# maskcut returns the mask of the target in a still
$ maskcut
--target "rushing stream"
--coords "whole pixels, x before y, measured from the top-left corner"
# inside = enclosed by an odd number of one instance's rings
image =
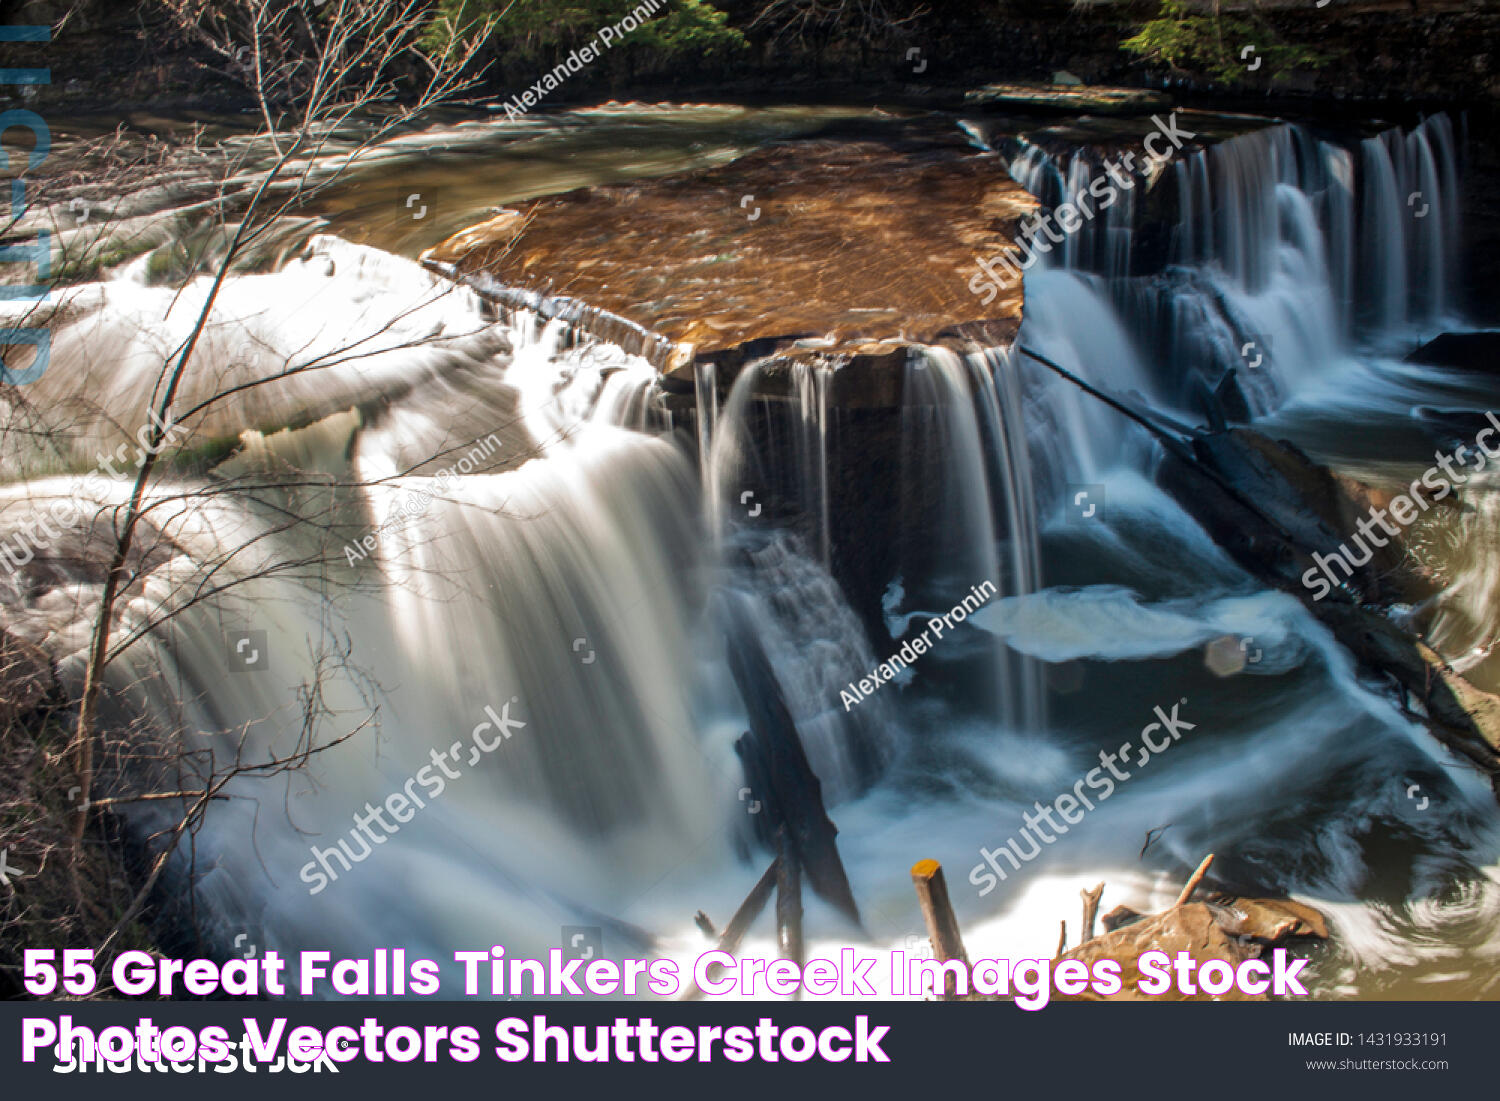
[[[174,870],[219,938],[353,955],[396,944],[432,958],[502,942],[511,956],[543,954],[573,927],[600,928],[605,955],[698,955],[695,910],[724,923],[765,866],[734,742],[748,724],[725,654],[726,634],[750,633],[764,649],[826,795],[866,930],[808,899],[808,956],[851,942],[911,950],[923,928],[906,869],[924,856],[944,863],[970,956],[1052,956],[1060,918],[1076,918],[1078,889],[1105,881],[1104,905],[1163,906],[1206,852],[1224,880],[1287,893],[1329,913],[1335,934],[1309,967],[1319,996],[1466,998],[1497,995],[1500,814],[1487,781],[1451,755],[1292,598],[1253,582],[1153,481],[1150,437],[1008,348],[967,356],[933,347],[908,361],[895,462],[937,473],[892,522],[898,567],[885,581],[882,632],[851,606],[834,575],[847,546],[830,511],[832,458],[847,430],[824,368],[797,367],[782,401],[766,400],[753,364],[725,392],[701,377],[691,432],[659,402],[652,365],[560,321],[505,308],[426,273],[408,257],[485,208],[582,184],[695,168],[812,126],[816,112],[618,109],[529,123],[492,158],[428,161],[417,184],[378,170],[329,201],[332,232],[276,271],[231,278],[203,349],[203,391],[305,362],[317,368],[227,402],[211,416],[236,492],[172,497],[152,521],[168,541],[124,613],[128,628],[147,626],[161,603],[187,606],[113,666],[113,717],[254,762],[353,733],[297,770],[238,778]],[[1444,118],[1341,143],[1290,125],[1267,126],[1181,158],[1165,172],[1182,212],[1164,272],[1132,275],[1136,206],[1124,203],[1027,276],[1022,345],[1190,424],[1229,368],[1253,417],[1343,471],[1398,482],[1421,474],[1433,445],[1408,415],[1415,404],[1489,409],[1481,380],[1401,363],[1417,341],[1465,326],[1456,312],[1459,144]],[[16,526],[37,498],[76,492],[98,444],[143,421],[151,365],[191,324],[193,290],[179,302],[137,265],[77,292],[34,400],[75,415],[73,449],[41,456],[11,447],[3,524]],[[980,849],[1005,846],[1033,805],[1070,790],[1099,757],[1175,705],[1192,729],[1051,845],[986,889]],[[1492,625],[1496,512],[1482,475],[1469,487],[1463,531],[1435,533],[1430,554],[1449,578],[1433,640],[1453,659],[1485,643]],[[2,598],[9,626],[80,673],[93,583],[32,565]],[[843,690],[988,581],[992,594],[893,684],[848,707]],[[1028,147],[1009,160],[1010,171],[1046,202],[1086,186],[1096,165]],[[415,793],[413,813],[374,843],[354,823],[395,792]],[[770,525],[746,485],[789,486],[798,504]],[[457,198],[418,231],[396,193],[443,194]],[[209,600],[189,600],[209,569],[242,580]],[[176,821],[161,807],[131,812],[140,832]],[[745,953],[774,954],[770,928],[757,925]],[[454,127],[451,146],[482,148],[477,131]],[[1469,675],[1495,689],[1500,669],[1484,661]]]

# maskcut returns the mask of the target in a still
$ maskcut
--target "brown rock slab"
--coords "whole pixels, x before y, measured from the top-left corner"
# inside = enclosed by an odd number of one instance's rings
[[[518,218],[504,215],[445,240],[427,255],[463,275],[484,272],[510,287],[579,301],[661,335],[677,346],[678,371],[696,357],[734,363],[736,349],[851,358],[888,353],[909,343],[998,344],[1013,339],[1023,308],[1021,286],[1005,289],[988,304],[968,286],[983,258],[1012,241],[1017,223],[1037,206],[1034,199],[1010,178],[999,157],[974,150],[952,127],[892,121],[891,125],[762,148],[726,166],[660,179],[586,188],[539,201],[517,237]]]
[[[1062,111],[1104,114],[1132,114],[1168,106],[1171,101],[1164,93],[1143,89],[1072,83],[1009,82],[989,84],[967,92],[964,98],[966,104],[1014,108],[1018,107],[1051,108]]]
[[[1327,919],[1316,908],[1288,899],[1255,899],[1218,895],[1212,900],[1218,911],[1218,921],[1228,935],[1235,937],[1250,937],[1270,943],[1276,943],[1292,937],[1329,938]]]
[[[1259,955],[1258,947],[1238,942],[1219,922],[1215,909],[1205,903],[1191,902],[1116,928],[1064,953],[1060,959],[1081,961],[1091,966],[1096,960],[1111,959],[1120,964],[1122,991],[1108,998],[1090,994],[1079,995],[1079,1000],[1142,1001],[1177,1001],[1196,1000],[1229,1001],[1268,1000],[1266,995],[1250,996],[1233,987],[1222,995],[1184,995],[1174,986],[1162,995],[1145,995],[1137,990],[1142,977],[1137,965],[1140,955],[1157,949],[1174,958],[1184,950],[1199,964],[1212,959],[1222,960],[1233,966]]]

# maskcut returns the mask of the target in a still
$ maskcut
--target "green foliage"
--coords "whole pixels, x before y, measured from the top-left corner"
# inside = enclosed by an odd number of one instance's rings
[[[604,27],[612,26],[640,6],[642,0],[504,0],[439,0],[434,18],[423,43],[430,50],[438,50],[454,35],[468,33],[492,19],[495,39],[501,51],[515,58],[538,58],[583,44]],[[704,0],[668,0],[667,4],[620,41],[672,55],[702,54],[745,47],[743,34],[727,25],[727,15]]]
[[[747,43],[740,31],[727,25],[728,15],[703,0],[676,0],[668,10],[645,24],[630,36],[631,41],[672,54],[705,54],[724,49],[743,49]]]
[[[1146,23],[1137,34],[1121,43],[1122,48],[1143,57],[1166,64],[1178,72],[1200,74],[1218,82],[1233,83],[1245,78],[1258,58],[1266,74],[1278,80],[1297,67],[1320,67],[1331,59],[1310,47],[1285,43],[1266,20],[1253,11],[1224,15],[1216,4],[1211,13],[1193,9],[1183,0],[1163,0],[1156,18]],[[1246,47],[1253,47],[1253,53],[1245,57]]]

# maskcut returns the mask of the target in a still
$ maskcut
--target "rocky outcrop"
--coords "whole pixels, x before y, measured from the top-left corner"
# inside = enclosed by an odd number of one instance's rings
[[[1168,452],[1158,473],[1158,480],[1228,553],[1255,576],[1296,596],[1364,666],[1388,675],[1396,683],[1404,704],[1445,744],[1486,772],[1500,795],[1500,698],[1479,688],[1450,665],[1423,637],[1422,617],[1409,612],[1440,591],[1440,583],[1407,557],[1402,539],[1391,536],[1386,547],[1369,546],[1373,556],[1341,586],[1326,591],[1303,580],[1320,572],[1314,555],[1333,556],[1356,535],[1356,525],[1376,507],[1388,507],[1395,493],[1334,474],[1285,441],[1275,441],[1253,430],[1238,428],[1195,438],[1191,456]],[[1431,508],[1452,509],[1457,506],[1449,499],[1428,502]]]
[[[981,273],[976,258],[990,256],[1012,241],[1017,223],[1036,208],[1036,201],[1013,181],[998,157],[974,149],[950,123],[892,121],[833,129],[808,140],[761,149],[722,167],[650,181],[588,188],[540,200],[523,215],[509,212],[447,240],[424,256],[462,276],[483,273],[514,291],[572,299],[666,339],[673,348],[646,350],[670,376],[688,382],[694,362],[714,362],[724,383],[748,359],[776,355],[868,363],[905,360],[898,354],[911,343],[995,346],[1013,339],[1021,314],[1021,287],[979,295],[969,285]]]
[[[1285,947],[1299,941],[1326,940],[1331,935],[1326,917],[1314,908],[1287,898],[1256,898],[1218,892],[1199,902],[1190,899],[1214,861],[1212,854],[1197,867],[1175,904],[1156,914],[1142,914],[1122,905],[1103,916],[1104,933],[1094,936],[1094,918],[1105,884],[1081,893],[1084,905],[1082,928],[1083,942],[1071,950],[1059,950],[1058,961],[1077,960],[1091,968],[1102,959],[1118,963],[1123,988],[1115,995],[1101,996],[1088,991],[1062,1000],[1157,1001],[1269,1001],[1267,993],[1250,994],[1233,985],[1220,994],[1187,993],[1175,984],[1159,994],[1143,993],[1140,957],[1150,951],[1162,952],[1175,961],[1182,952],[1199,965],[1215,959],[1236,968],[1246,961],[1260,957],[1266,948]]]
[[[1462,370],[1493,371],[1500,369],[1500,332],[1488,331],[1484,332],[1443,333],[1406,356],[1405,362],[1412,364]]]

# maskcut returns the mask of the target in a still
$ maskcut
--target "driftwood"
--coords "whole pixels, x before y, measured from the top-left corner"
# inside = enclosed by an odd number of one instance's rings
[[[960,960],[967,966],[969,962],[949,896],[941,866],[936,860],[925,859],[912,866],[911,875],[935,958],[940,961]],[[945,980],[944,998],[957,997],[956,980],[950,974]]]
[[[1192,902],[1191,897],[1203,882],[1214,860],[1212,853],[1195,868],[1172,906],[1159,914],[1144,915],[1120,905],[1102,918],[1106,932],[1096,937],[1092,932],[1105,884],[1082,891],[1084,940],[1075,948],[1066,949],[1066,922],[1062,921],[1055,961],[1078,960],[1091,966],[1096,960],[1111,959],[1120,965],[1122,991],[1107,998],[1091,993],[1055,996],[1064,1000],[1185,1000],[1192,997],[1173,990],[1159,997],[1141,994],[1137,987],[1142,978],[1137,965],[1140,955],[1149,950],[1165,951],[1171,958],[1184,951],[1201,964],[1213,958],[1234,965],[1259,956],[1264,945],[1278,944],[1290,938],[1328,938],[1327,920],[1314,908],[1286,899],[1249,899],[1222,893],[1213,894],[1208,902]],[[913,866],[912,875],[935,954],[938,960],[958,959],[969,963],[938,862],[926,859]],[[1221,1000],[1266,1000],[1266,995],[1250,996],[1233,987],[1222,995],[1196,995]],[[940,997],[947,999],[957,997],[951,977]]]
[[[1102,882],[1092,889],[1079,892],[1083,900],[1082,940],[1086,942],[1094,937],[1097,912],[1104,888],[1104,883]]]
[[[1192,874],[1182,890],[1175,904],[1179,906],[1186,904],[1207,873],[1214,860],[1214,856],[1211,852],[1198,866]]]
[[[1192,902],[1192,896],[1201,886],[1214,860],[1212,853],[1195,868],[1172,905],[1162,913],[1145,915],[1120,905],[1102,919],[1106,932],[1092,937],[1092,921],[1101,899],[1104,884],[1082,893],[1087,934],[1080,945],[1059,954],[1059,959],[1078,960],[1091,966],[1096,960],[1111,959],[1121,965],[1122,991],[1105,999],[1088,992],[1067,998],[1074,1000],[1186,1000],[1192,997],[1211,997],[1217,1000],[1266,1000],[1266,994],[1250,996],[1233,987],[1221,995],[1185,995],[1174,989],[1158,996],[1142,995],[1137,988],[1141,977],[1137,965],[1140,954],[1149,950],[1165,951],[1171,958],[1184,951],[1200,964],[1213,958],[1235,965],[1260,955],[1263,946],[1277,944],[1294,937],[1327,938],[1327,920],[1313,908],[1285,899],[1247,899],[1221,893],[1211,895],[1208,902]]]
[[[779,858],[771,863],[732,917],[717,945],[718,950],[733,953],[755,919],[764,908],[777,884],[780,863]],[[682,996],[682,1000],[695,1000],[702,996],[702,991],[694,981]]]

